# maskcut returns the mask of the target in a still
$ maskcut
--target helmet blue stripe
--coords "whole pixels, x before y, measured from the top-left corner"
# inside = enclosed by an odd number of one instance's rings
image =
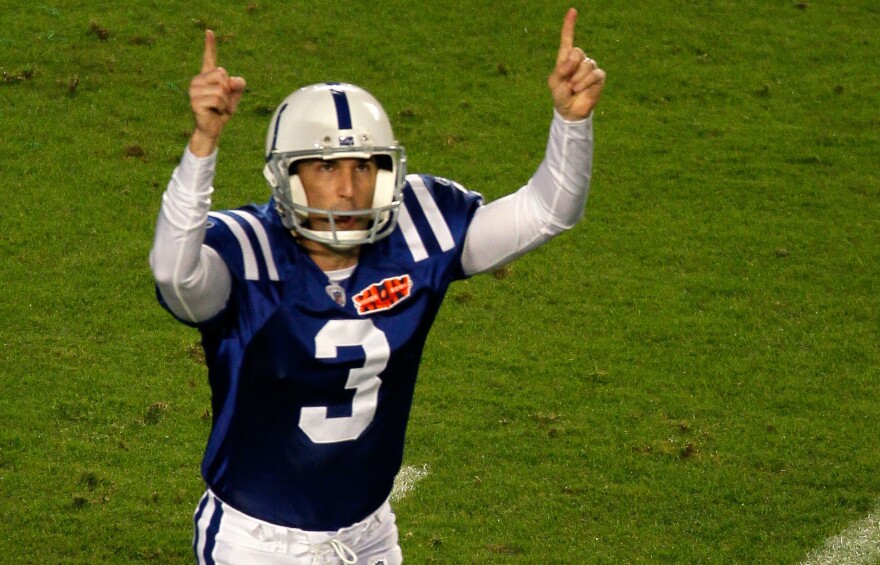
[[[345,93],[343,90],[331,89],[331,91],[336,109],[339,130],[347,130],[352,129],[352,121],[349,104]]]

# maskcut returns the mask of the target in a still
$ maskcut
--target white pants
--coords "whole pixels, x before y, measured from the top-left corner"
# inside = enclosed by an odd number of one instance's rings
[[[195,529],[193,544],[197,563],[204,565],[230,565],[249,564],[286,565],[342,564],[375,565],[401,565],[402,559],[395,517],[387,501],[375,512],[362,521],[334,532],[313,532],[280,526],[256,519],[238,511],[220,501],[209,489],[202,498],[194,515]]]

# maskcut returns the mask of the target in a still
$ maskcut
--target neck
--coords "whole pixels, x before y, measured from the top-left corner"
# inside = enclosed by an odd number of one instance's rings
[[[338,250],[316,241],[300,237],[302,238],[298,238],[299,243],[318,267],[325,272],[343,269],[356,265],[359,257],[360,245],[347,250]]]

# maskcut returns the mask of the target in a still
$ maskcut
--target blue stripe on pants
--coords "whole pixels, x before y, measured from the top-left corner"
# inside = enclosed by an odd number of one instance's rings
[[[206,493],[199,505],[194,519],[195,523],[195,531],[193,543],[193,548],[197,563],[203,562],[207,565],[216,565],[212,555],[215,547],[216,540],[223,514],[222,503],[214,497],[215,507],[208,526],[205,533],[205,545],[201,557],[199,554],[199,523],[206,508],[210,495]]]
[[[199,561],[198,554],[199,532],[199,522],[206,506],[208,501],[207,491],[203,496],[197,508],[194,518],[194,526],[193,549],[197,564]]]

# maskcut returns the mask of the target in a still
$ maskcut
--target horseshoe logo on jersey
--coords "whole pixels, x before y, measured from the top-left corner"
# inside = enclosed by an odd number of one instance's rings
[[[396,277],[387,278],[378,283],[373,284],[354,295],[352,299],[360,315],[364,315],[391,309],[410,296],[412,287],[412,278],[407,274]]]

